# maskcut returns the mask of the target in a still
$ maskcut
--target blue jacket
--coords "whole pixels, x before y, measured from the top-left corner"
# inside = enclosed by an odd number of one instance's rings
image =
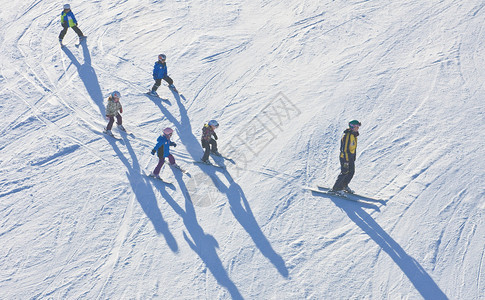
[[[74,15],[70,9],[68,13],[65,13],[63,10],[61,13],[61,23],[64,27],[64,22],[68,22],[66,23],[68,27],[72,27],[77,26],[77,21]]]
[[[163,157],[167,157],[170,155],[169,146],[173,146],[175,144],[172,142],[163,135],[162,135],[158,137],[157,142],[157,143],[153,149],[154,151],[158,152],[158,156],[161,157],[162,152],[163,153]]]
[[[157,61],[154,66],[153,73],[153,79],[161,79],[165,78],[168,74],[167,66],[165,62],[162,63],[162,62]]]

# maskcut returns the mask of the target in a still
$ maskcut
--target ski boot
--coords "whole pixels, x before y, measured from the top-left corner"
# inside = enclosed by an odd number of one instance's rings
[[[211,154],[218,156],[222,156],[217,150],[213,150],[212,149]]]
[[[329,195],[330,194],[334,194],[340,196],[344,196],[345,198],[345,194],[344,190],[337,190],[332,189],[328,190]]]
[[[174,91],[174,92],[178,93],[178,91],[174,85],[172,84],[169,85],[170,90]]]
[[[119,124],[117,124],[118,129],[124,132],[126,132],[126,130],[123,125]]]
[[[156,97],[160,97],[159,96],[156,91],[150,90],[151,91],[147,92],[148,95]]]
[[[106,127],[103,132],[104,133],[110,136],[114,137],[114,136],[111,130],[107,130]]]
[[[344,187],[343,191],[345,191],[345,192],[350,194],[354,194],[354,192],[351,188],[350,190],[350,187],[346,186],[347,187]]]
[[[160,174],[154,174],[152,171],[152,174],[151,172],[149,176],[157,179],[161,179],[162,178],[158,175]]]

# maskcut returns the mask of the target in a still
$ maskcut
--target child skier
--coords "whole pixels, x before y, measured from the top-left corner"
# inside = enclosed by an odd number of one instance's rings
[[[165,158],[168,157],[170,165],[180,169],[180,167],[176,164],[175,159],[171,153],[170,155],[170,146],[176,147],[176,143],[169,141],[174,131],[168,127],[163,130],[163,134],[158,137],[157,143],[151,152],[152,155],[157,154],[159,161],[153,172],[149,175],[151,176],[160,179],[159,175],[162,167],[165,161]]]
[[[78,34],[79,38],[79,42],[86,38],[83,34],[81,30],[77,27],[78,24],[76,19],[73,13],[70,9],[70,5],[66,3],[63,7],[63,11],[61,13],[61,18],[60,22],[63,27],[59,35],[59,41],[62,47],[62,41],[67,32],[68,28],[71,28]]]
[[[154,64],[153,74],[153,78],[155,82],[152,88],[148,93],[149,95],[156,96],[158,97],[157,90],[161,84],[161,80],[163,79],[164,80],[169,84],[169,88],[174,91],[177,92],[176,88],[173,84],[173,80],[168,76],[168,71],[166,63],[166,55],[161,53],[158,57],[158,61]]]
[[[217,149],[217,143],[216,141],[218,138],[215,132],[215,130],[219,125],[217,121],[216,120],[212,120],[205,124],[204,125],[202,129],[202,135],[201,140],[202,146],[205,150],[204,154],[201,160],[205,163],[209,163],[209,154],[212,153],[217,156],[221,156]]]
[[[355,170],[356,151],[357,145],[357,138],[359,134],[358,130],[362,124],[357,120],[353,120],[349,122],[349,128],[344,131],[344,135],[341,139],[340,156],[341,172],[338,177],[333,187],[330,191],[332,192],[341,193],[344,191],[348,193],[353,193],[354,191],[349,188],[348,185],[353,177]]]
[[[115,116],[117,120],[117,125],[120,130],[125,131],[125,129],[122,124],[122,117],[120,113],[124,113],[123,112],[122,106],[120,102],[120,96],[121,98],[120,92],[116,91],[113,91],[110,95],[107,100],[106,112],[106,116],[109,121],[104,131],[104,133],[109,134],[107,135],[113,136],[113,135],[111,131],[114,121]]]

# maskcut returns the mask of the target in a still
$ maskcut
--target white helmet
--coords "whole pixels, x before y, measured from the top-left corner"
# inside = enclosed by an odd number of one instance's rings
[[[210,120],[208,123],[209,126],[213,126],[218,127],[219,125],[219,123],[215,120]]]
[[[63,8],[66,9],[70,9],[70,4],[64,4]]]

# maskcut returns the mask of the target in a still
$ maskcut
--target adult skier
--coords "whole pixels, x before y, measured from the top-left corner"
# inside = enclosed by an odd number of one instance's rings
[[[212,153],[217,156],[221,156],[217,149],[217,143],[216,141],[218,138],[215,132],[215,130],[219,125],[217,121],[215,120],[210,120],[206,125],[205,123],[202,129],[202,135],[201,140],[202,146],[205,150],[204,154],[201,160],[205,163],[209,163],[209,154]]]
[[[162,135],[158,136],[157,143],[151,152],[153,156],[156,152],[159,159],[158,164],[150,175],[151,176],[156,178],[161,179],[159,175],[162,167],[165,161],[165,158],[168,157],[170,165],[176,167],[180,169],[180,167],[176,164],[175,159],[171,153],[170,155],[170,146],[176,147],[177,145],[176,143],[171,141],[170,139],[174,131],[168,127],[163,130]]]
[[[117,123],[118,128],[123,131],[125,131],[125,129],[122,124],[122,118],[121,113],[123,113],[122,104],[121,106],[120,100],[121,96],[119,91],[113,91],[110,95],[107,100],[106,112],[106,116],[109,121],[104,131],[107,135],[113,136],[113,135],[111,131],[114,121],[115,116],[116,117]]]
[[[158,97],[157,90],[161,84],[161,80],[163,79],[164,80],[169,84],[169,88],[174,91],[177,92],[176,88],[173,84],[173,80],[168,75],[168,71],[166,63],[166,55],[161,53],[158,57],[158,61],[154,64],[153,74],[153,78],[155,82],[152,88],[148,93],[149,95],[156,96]]]
[[[341,172],[338,177],[333,187],[329,192],[341,193],[345,192],[349,193],[353,193],[354,191],[350,189],[348,185],[353,177],[355,170],[356,151],[357,145],[357,138],[359,135],[358,131],[361,125],[359,121],[355,120],[349,121],[349,128],[345,130],[342,139],[341,137],[340,158]]]
[[[66,4],[63,6],[63,10],[61,13],[61,17],[60,21],[63,28],[60,33],[59,36],[59,41],[62,47],[62,41],[67,32],[68,28],[71,28],[78,34],[79,38],[79,42],[81,42],[85,37],[82,32],[78,27],[78,23],[73,13],[70,8],[70,4]]]

